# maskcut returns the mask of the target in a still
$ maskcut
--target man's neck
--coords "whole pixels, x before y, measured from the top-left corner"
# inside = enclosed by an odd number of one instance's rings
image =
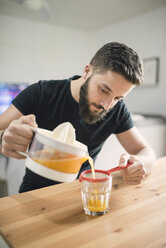
[[[82,77],[79,77],[81,78],[75,80],[71,80],[70,88],[71,90],[71,94],[75,101],[78,102],[79,102],[79,100],[80,88],[85,81],[86,80]]]

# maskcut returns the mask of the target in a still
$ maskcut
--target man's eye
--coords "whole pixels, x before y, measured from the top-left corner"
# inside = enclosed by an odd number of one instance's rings
[[[108,91],[107,91],[100,87],[100,91],[103,93],[108,94]]]

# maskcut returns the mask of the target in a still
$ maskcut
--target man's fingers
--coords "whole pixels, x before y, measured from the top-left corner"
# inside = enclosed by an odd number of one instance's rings
[[[19,145],[29,144],[31,140],[33,134],[31,132],[26,135],[26,134],[25,132],[24,136],[22,136],[18,134],[17,133],[17,138],[13,137],[12,132],[7,130],[6,129],[3,141],[3,145],[5,145],[5,142],[10,144],[12,142],[15,144],[21,144]]]
[[[140,163],[140,161],[136,161],[132,164],[134,165],[129,166],[127,169],[128,173],[134,173],[138,171],[138,170],[142,170],[143,169],[143,165],[144,164]]]
[[[136,181],[134,180],[139,180],[139,181],[143,179],[145,177],[142,175],[138,175],[140,176],[132,176],[134,177],[127,176],[124,178],[128,181],[133,180]]]
[[[25,125],[23,124],[27,124],[34,127],[37,127],[37,125],[35,117],[32,113],[31,115],[23,116],[16,120],[13,120],[3,134],[2,143],[2,147],[1,149],[3,154],[7,156],[8,157],[14,157],[12,158],[22,159],[26,157],[17,153],[19,152],[16,151],[24,152],[26,151],[32,139],[33,135],[33,131]]]
[[[35,115],[31,114],[26,116],[22,116],[19,118],[19,122],[22,124],[27,124],[34,127],[37,127],[36,119]]]
[[[4,152],[3,154],[8,157],[11,157],[17,159],[26,159],[26,156],[24,156],[20,154],[15,151],[11,151],[5,154]]]
[[[5,141],[2,148],[2,152],[5,156],[10,157],[14,155],[14,158],[24,158],[24,156],[18,154],[17,151],[25,152],[27,150],[28,146],[28,144],[20,144],[14,143],[13,142],[12,147],[9,142],[6,143]]]
[[[127,156],[127,154],[124,154],[121,156],[120,163],[121,161],[123,165],[123,161],[127,165],[128,162],[132,163],[129,167],[125,168],[122,171],[121,169],[121,173],[125,182],[128,184],[137,185],[135,184],[140,184],[141,182],[144,178],[146,174],[146,169],[143,162],[137,159],[136,157],[132,156]],[[127,164],[126,162],[127,159]]]
[[[129,155],[124,153],[124,154],[121,155],[119,162],[119,166],[121,167],[125,167],[127,164],[130,158],[130,156]]]
[[[31,140],[31,139],[33,135],[33,131],[25,125],[21,124],[19,121],[15,120],[14,120],[5,131],[4,136],[7,141],[11,141],[13,139],[17,136],[19,139],[20,141],[20,138],[23,138]]]
[[[128,176],[124,177],[123,176],[124,181],[128,184],[140,184],[141,182],[144,178],[143,174],[142,176],[137,176],[129,177],[131,176],[127,177]]]
[[[10,146],[6,144],[4,147],[4,152],[5,150],[8,151],[18,151],[25,152],[27,150],[28,146],[28,145],[13,144],[13,145],[11,148]]]
[[[145,168],[142,167],[142,168],[136,170],[130,171],[129,170],[129,166],[128,168],[124,168],[121,172],[123,176],[128,177],[133,177],[140,176],[141,177],[145,175],[146,173]]]
[[[127,180],[129,181],[125,180],[126,183],[132,185],[137,185],[141,183],[141,180]]]
[[[143,174],[143,175],[146,174],[146,170],[142,162],[137,160],[137,161],[134,162],[133,165],[132,165],[129,167],[127,169],[128,174],[138,175]]]

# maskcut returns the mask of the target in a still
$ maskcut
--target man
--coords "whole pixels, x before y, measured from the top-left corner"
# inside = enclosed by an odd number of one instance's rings
[[[39,83],[30,86],[19,94],[14,100],[8,110],[0,116],[0,130],[4,130],[1,135],[1,151],[4,155],[19,159],[25,158],[16,151],[26,151],[31,141],[33,133],[24,124],[52,130],[61,123],[68,121],[73,125],[76,131],[76,139],[88,146],[88,150],[90,155],[94,160],[101,149],[104,142],[112,133],[116,134],[119,141],[126,150],[126,154],[122,154],[120,158],[119,165],[124,166],[130,161],[134,163],[128,168],[123,170],[122,174],[125,181],[129,184],[140,184],[145,175],[149,173],[155,157],[154,153],[133,124],[132,120],[123,100],[132,89],[142,84],[143,78],[143,72],[141,59],[135,51],[123,44],[113,42],[105,45],[96,53],[89,64],[85,66],[84,71],[82,76],[75,76],[66,80],[39,81]],[[42,177],[27,169],[19,192],[31,190],[51,185],[58,183]],[[83,164],[80,172],[89,168],[89,163]]]

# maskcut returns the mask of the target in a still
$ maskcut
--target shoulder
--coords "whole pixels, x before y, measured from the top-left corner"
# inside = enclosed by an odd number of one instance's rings
[[[38,86],[45,89],[46,87],[46,89],[49,88],[56,88],[61,87],[67,84],[68,80],[69,79],[66,79],[62,80],[41,80],[35,85],[39,85]]]
[[[33,91],[38,92],[38,93],[41,97],[44,96],[44,97],[47,96],[54,94],[53,93],[55,94],[63,89],[67,89],[66,88],[69,84],[68,85],[68,80],[66,79],[62,80],[41,80],[37,83],[36,83],[31,86]]]

